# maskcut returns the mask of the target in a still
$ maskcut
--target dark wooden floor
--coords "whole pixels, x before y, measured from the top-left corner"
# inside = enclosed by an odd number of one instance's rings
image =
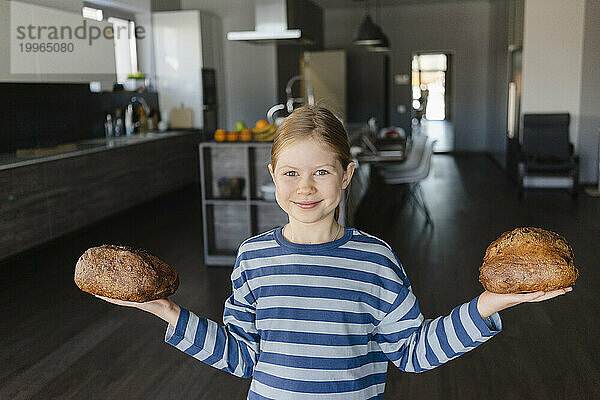
[[[406,268],[425,317],[434,317],[481,293],[477,270],[487,245],[504,231],[523,225],[541,226],[562,233],[572,244],[581,275],[573,292],[545,303],[524,305],[502,312],[504,331],[478,349],[435,370],[420,374],[407,374],[390,367],[385,399],[599,399],[600,395],[600,317],[598,247],[600,240],[600,200],[582,195],[574,201],[566,193],[531,192],[519,203],[515,190],[497,166],[485,156],[455,157],[437,154],[431,176],[422,185],[436,228],[426,227],[423,216],[410,206],[399,214],[391,209],[397,189],[374,185],[359,210],[357,226],[388,241]],[[2,320],[0,332],[0,399],[244,399],[249,382],[204,365],[163,342],[166,324],[149,314],[108,304],[78,290],[72,280],[74,265],[79,255],[89,247],[105,243],[122,243],[144,248],[179,269],[181,286],[173,298],[176,302],[216,321],[221,321],[223,303],[230,291],[229,268],[208,268],[203,265],[199,194],[196,188],[188,188],[150,202],[98,224],[1,263],[0,302]]]

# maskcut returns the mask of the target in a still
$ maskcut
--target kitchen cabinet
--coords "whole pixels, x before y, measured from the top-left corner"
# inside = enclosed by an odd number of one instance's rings
[[[197,144],[200,140],[200,133],[192,131],[166,133],[146,136],[125,137],[109,141],[102,138],[92,141],[78,143],[78,149],[74,151],[41,157],[21,159],[12,155],[0,155],[0,185],[5,199],[0,204],[0,260],[37,245],[75,231],[109,216],[176,189],[198,182],[197,157]]]
[[[389,107],[389,56],[382,54],[353,54],[348,56],[347,71],[347,79],[348,117],[347,121],[351,123],[364,123],[372,117],[376,118],[380,126],[389,126],[390,122]]]
[[[238,247],[245,239],[289,222],[287,217],[274,200],[264,200],[261,196],[261,185],[272,181],[268,171],[272,143],[237,142],[229,143],[205,142],[199,144],[200,165],[201,199],[202,203],[205,264],[211,266],[233,266]],[[239,196],[228,196],[225,190],[221,191],[219,184],[233,178],[244,180],[243,188]]]

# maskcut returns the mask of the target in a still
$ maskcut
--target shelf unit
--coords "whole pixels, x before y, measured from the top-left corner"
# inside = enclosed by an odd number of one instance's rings
[[[205,263],[210,266],[233,266],[238,247],[245,239],[286,223],[287,216],[274,201],[267,201],[260,198],[260,185],[272,181],[267,167],[270,161],[270,152],[272,143],[242,142],[223,143],[210,141],[199,144],[199,158],[204,242],[204,255]],[[241,199],[220,198],[218,184],[219,178],[244,178],[244,186]]]

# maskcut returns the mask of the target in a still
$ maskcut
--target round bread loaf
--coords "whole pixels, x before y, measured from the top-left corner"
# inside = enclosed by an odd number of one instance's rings
[[[573,262],[573,251],[565,239],[557,233],[534,227],[522,227],[503,234],[487,248],[480,270],[479,281],[487,291],[498,293],[523,293],[539,291],[550,291],[571,286],[577,278],[579,273]]]
[[[75,268],[74,281],[79,288],[86,292],[111,298],[136,302],[144,302],[170,296],[177,290],[179,283],[177,271],[156,257],[141,250],[119,245],[101,245],[103,246],[89,248],[78,260]]]

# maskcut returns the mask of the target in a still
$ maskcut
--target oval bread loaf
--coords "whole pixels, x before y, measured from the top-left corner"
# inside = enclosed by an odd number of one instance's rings
[[[78,260],[75,268],[74,281],[79,288],[86,292],[111,298],[136,302],[144,302],[170,296],[178,289],[179,280],[177,271],[156,257],[144,251],[126,246],[114,245],[101,245],[103,246],[89,248]]]
[[[558,234],[544,229],[532,227],[522,227],[503,234],[487,248],[480,270],[479,281],[487,291],[497,293],[523,293],[539,291],[550,291],[571,286],[577,278],[579,273],[573,262],[573,251],[565,239]]]

